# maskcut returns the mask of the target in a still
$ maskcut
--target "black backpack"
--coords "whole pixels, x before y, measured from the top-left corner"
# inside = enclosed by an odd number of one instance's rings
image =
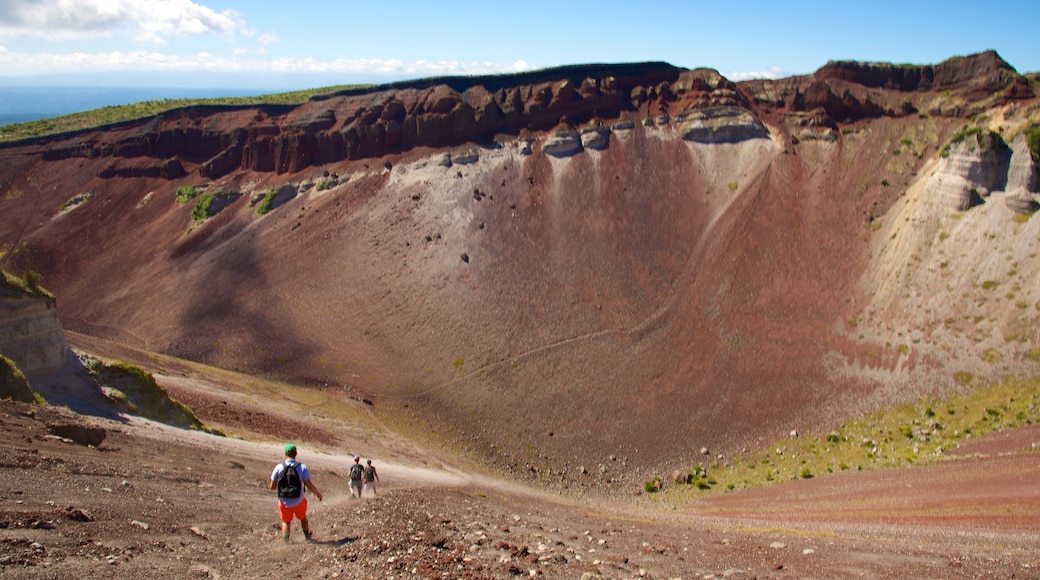
[[[353,481],[359,481],[362,479],[363,467],[359,464],[355,463],[350,470],[350,479]]]
[[[285,466],[276,484],[278,498],[293,499],[300,498],[302,494],[303,484],[298,471],[296,467],[297,463],[293,463]]]

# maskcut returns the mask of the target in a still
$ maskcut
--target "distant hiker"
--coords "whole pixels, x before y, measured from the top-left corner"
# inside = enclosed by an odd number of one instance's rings
[[[276,466],[272,472],[269,489],[277,492],[279,500],[279,511],[281,522],[282,541],[288,544],[291,525],[294,516],[300,520],[302,531],[307,541],[312,541],[312,537],[307,516],[307,503],[304,488],[314,493],[319,502],[323,500],[322,494],[311,481],[311,477],[307,466],[296,461],[297,449],[294,444],[287,444],[284,449],[286,460]]]
[[[362,482],[364,469],[360,462],[360,457],[355,455],[354,460],[355,464],[351,466],[349,474],[349,484],[352,497],[357,498],[361,498]]]
[[[365,468],[364,469],[364,479],[363,490],[371,490],[372,496],[376,495],[376,483],[379,479],[379,477],[375,467],[372,465],[372,461],[369,459]]]

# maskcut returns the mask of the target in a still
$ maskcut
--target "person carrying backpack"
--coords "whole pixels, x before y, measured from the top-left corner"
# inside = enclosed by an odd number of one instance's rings
[[[322,494],[312,482],[310,474],[306,465],[296,461],[297,449],[294,444],[287,444],[284,449],[286,460],[276,465],[272,473],[269,489],[277,492],[278,496],[281,525],[282,539],[285,544],[289,542],[291,523],[294,517],[299,519],[303,533],[307,541],[313,541],[307,516],[307,501],[305,495],[305,489],[314,493],[320,503],[323,498]]]
[[[375,467],[372,465],[372,461],[369,459],[365,468],[364,469],[364,480],[363,489],[368,490],[370,489],[373,496],[377,495],[376,492],[376,483],[379,479],[379,477]]]
[[[354,460],[355,464],[351,466],[349,473],[349,483],[351,496],[356,499],[360,499],[361,497],[363,471],[363,467],[360,463],[360,457],[355,455]]]

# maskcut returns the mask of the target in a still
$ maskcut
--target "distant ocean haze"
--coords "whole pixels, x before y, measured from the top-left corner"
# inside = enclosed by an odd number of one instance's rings
[[[218,88],[200,89],[178,88],[154,88],[67,86],[0,86],[0,125],[27,122],[112,106],[167,99],[212,98],[261,95],[271,91],[259,89],[238,89]]]

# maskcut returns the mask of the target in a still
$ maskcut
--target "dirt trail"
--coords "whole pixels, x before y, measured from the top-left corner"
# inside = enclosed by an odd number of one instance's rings
[[[266,483],[285,443],[269,433],[245,440],[174,428],[131,416],[81,417],[65,409],[0,402],[0,567],[5,578],[137,578],[141,577],[262,578],[289,568],[297,578],[514,578],[527,575],[551,578],[624,578],[973,577],[1040,577],[1040,427],[985,438],[953,461],[930,467],[816,478],[718,496],[678,506],[638,493],[624,498],[560,497],[460,469],[375,458],[381,477],[379,496],[351,499],[345,477],[354,455],[296,440],[325,501],[309,500],[309,515],[316,542],[305,543],[296,523],[288,547],[280,541],[275,500]],[[52,435],[53,425],[84,423],[105,428],[107,438],[96,448],[78,445]],[[282,402],[256,398],[250,407],[284,419]],[[395,457],[423,457],[420,446],[408,441]],[[239,404],[237,397],[226,396],[227,406]]]

